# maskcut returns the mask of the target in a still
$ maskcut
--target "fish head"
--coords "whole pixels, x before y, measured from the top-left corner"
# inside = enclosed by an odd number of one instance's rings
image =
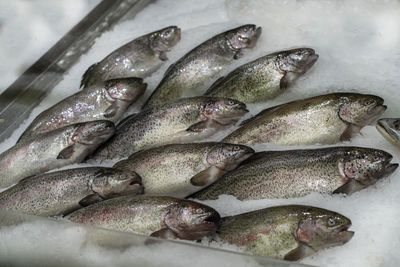
[[[229,125],[237,122],[244,114],[248,112],[245,104],[239,101],[233,99],[223,98],[212,98],[204,105],[201,111],[201,116],[205,119],[209,119],[220,125]]]
[[[172,206],[166,216],[164,221],[168,228],[172,230],[178,237],[182,239],[193,240],[197,240],[203,237],[215,232],[219,226],[220,216],[217,211],[205,205],[191,201],[187,200],[183,200],[177,204]]]
[[[294,81],[299,75],[303,74],[312,67],[319,57],[319,55],[315,53],[314,49],[308,48],[299,48],[291,50],[279,52],[277,54],[277,62],[280,72],[284,73],[283,80],[284,78],[283,84],[288,84]]]
[[[130,171],[113,169],[111,168],[103,168],[95,174],[93,179],[91,182],[91,190],[96,193],[100,195],[103,199],[111,198],[116,196],[129,195],[133,195],[142,194],[144,190],[141,177],[137,173]]]
[[[222,143],[220,143],[214,146],[207,155],[206,162],[212,166],[215,166],[222,170],[226,171],[230,171],[236,168],[240,163],[248,158],[256,152],[253,149],[247,146],[243,145]]]
[[[109,80],[105,82],[105,88],[108,94],[108,98],[112,101],[118,100],[130,102],[135,100],[144,93],[147,87],[147,83],[143,83],[143,79],[134,77],[130,77],[128,78],[122,78]]]
[[[247,24],[231,30],[226,33],[226,37],[228,44],[229,47],[234,51],[238,51],[245,48],[251,48],[255,46],[260,35],[261,35],[262,29],[262,28],[252,24]]]
[[[380,119],[377,124],[377,128],[380,133],[388,140],[393,143],[398,145],[400,141],[400,119],[396,118],[383,118],[385,119]]]
[[[154,33],[152,37],[151,38],[151,46],[154,51],[162,52],[167,51],[178,43],[181,38],[181,29],[176,26],[169,26]]]
[[[310,208],[309,210],[302,212],[299,222],[295,231],[295,236],[297,241],[310,247],[315,251],[326,248],[345,244],[353,237],[354,233],[353,231],[348,231],[351,225],[351,221],[346,217],[335,212],[317,208]]]
[[[390,163],[394,156],[384,151],[375,149],[363,148],[354,148],[347,152],[338,164],[339,170],[345,181],[350,182],[352,181],[358,185],[351,187],[346,187],[346,192],[338,192],[349,194],[373,184],[375,184],[378,180],[391,174],[398,168],[398,164]]]
[[[80,123],[76,125],[76,130],[71,134],[70,139],[71,143],[77,143],[85,145],[90,145],[101,144],[111,137],[115,132],[115,127],[113,122],[104,120],[100,120],[94,121],[84,123]]]
[[[373,95],[351,95],[353,96],[348,96],[344,104],[340,107],[339,111],[339,115],[341,119],[347,122],[361,127],[367,125],[373,124],[386,110],[387,106],[383,105],[384,101],[383,99],[377,96]]]

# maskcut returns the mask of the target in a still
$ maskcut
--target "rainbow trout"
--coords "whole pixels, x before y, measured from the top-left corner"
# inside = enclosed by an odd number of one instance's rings
[[[142,177],[145,188],[145,193],[151,195],[165,195],[177,197],[185,197],[218,180],[223,174],[234,169],[244,160],[251,156],[255,152],[251,148],[241,145],[235,145],[223,143],[208,142],[206,143],[174,144],[157,147],[135,153],[131,155],[128,159],[121,161],[114,165],[114,168],[135,171]]]
[[[253,61],[243,65],[231,72],[226,76],[219,79],[211,86],[205,94],[209,96],[228,97],[247,103],[252,103],[264,101],[275,97],[291,85],[300,76],[310,69],[317,60],[318,56],[313,49],[307,48],[296,49],[278,52],[261,57]]]
[[[336,193],[350,194],[374,184],[380,179],[392,173],[397,169],[398,165],[390,163],[393,157],[388,153],[381,150],[356,147],[329,147],[329,148],[305,150],[272,151],[257,153],[258,158],[228,173],[207,188],[193,195],[196,199],[216,199],[223,194],[232,195],[241,200],[275,198],[286,198],[301,197],[313,192],[329,194]]]
[[[143,187],[141,183],[141,179],[137,174],[133,172],[101,167],[91,167],[89,168],[79,168],[48,173],[26,178],[20,181],[14,186],[0,193],[0,209],[20,211],[20,212],[40,216],[53,216],[67,214],[82,207],[107,199],[123,195],[131,194],[134,195],[143,193]]]
[[[223,139],[223,142],[251,145],[261,143],[271,143],[288,146],[292,145],[333,144],[342,141],[350,140],[354,135],[358,134],[363,127],[374,123],[379,116],[387,109],[383,104],[384,100],[378,96],[353,93],[332,93],[292,102],[273,107],[262,111],[252,118],[243,122],[241,127]]]
[[[203,237],[215,233],[219,225],[220,216],[215,210],[202,204],[191,201],[175,198],[163,196],[123,196],[103,201],[89,206],[76,211],[67,216],[67,219],[73,222],[92,225],[114,230],[130,232],[164,238],[195,240],[201,239]]]
[[[166,52],[167,52],[180,41],[180,29],[174,25],[160,30],[147,34],[136,39],[115,50],[101,61],[90,66],[83,76],[81,82],[81,87],[86,88],[96,83],[112,79],[134,77],[145,78],[154,72],[162,66],[164,62],[168,60]]]

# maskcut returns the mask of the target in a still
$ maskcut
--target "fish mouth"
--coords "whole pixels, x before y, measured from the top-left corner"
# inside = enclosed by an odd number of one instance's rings
[[[399,166],[399,164],[395,163],[389,163],[391,162],[387,163],[384,169],[384,175],[386,176],[392,174]]]
[[[378,104],[369,111],[367,115],[366,121],[366,125],[370,125],[372,124],[386,111],[387,107],[386,105]]]
[[[316,51],[312,51],[312,53],[310,53],[310,54],[307,58],[307,59],[302,67],[302,73],[303,73],[309,70],[315,63],[318,60],[319,56],[319,55],[314,52]]]
[[[349,225],[345,225],[339,229],[339,230],[335,235],[334,237],[337,242],[341,244],[344,244],[348,242],[354,236],[355,232],[353,231],[348,231],[348,230],[351,226],[351,224],[347,224]]]
[[[385,138],[394,143],[399,142],[400,142],[400,135],[396,133],[396,131],[392,129],[388,123],[387,124],[386,119],[379,119],[376,126],[377,129]]]

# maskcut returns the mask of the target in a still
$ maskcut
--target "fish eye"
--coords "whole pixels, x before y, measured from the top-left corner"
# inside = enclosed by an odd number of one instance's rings
[[[227,104],[230,105],[234,105],[236,103],[234,101],[230,100],[229,100]]]
[[[239,146],[235,146],[232,148],[236,151],[240,150],[240,147]]]
[[[372,99],[369,99],[365,100],[364,104],[368,106],[372,105],[376,103],[376,101]]]
[[[335,226],[336,225],[336,221],[335,218],[331,216],[330,218],[329,216],[327,222],[328,226]]]
[[[203,213],[202,212],[202,209],[201,208],[197,208],[194,212],[194,213],[199,214]]]

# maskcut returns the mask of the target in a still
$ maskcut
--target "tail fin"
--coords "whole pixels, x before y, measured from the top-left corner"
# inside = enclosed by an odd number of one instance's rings
[[[85,71],[85,72],[82,77],[81,81],[80,88],[84,88],[89,86],[93,84],[95,79],[94,77],[94,73],[93,73],[96,68],[96,66],[99,64],[97,63],[93,64]]]

